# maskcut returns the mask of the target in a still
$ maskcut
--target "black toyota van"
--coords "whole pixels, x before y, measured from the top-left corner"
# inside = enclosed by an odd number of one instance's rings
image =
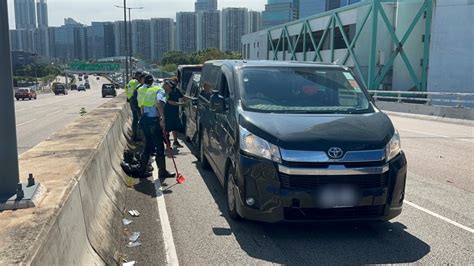
[[[392,219],[401,213],[404,198],[407,164],[405,156],[401,148],[399,135],[388,117],[378,109],[357,77],[347,67],[328,64],[272,61],[206,61],[202,72],[198,105],[199,141],[200,159],[203,167],[211,167],[226,191],[229,216],[235,219],[241,218],[269,222],[292,221],[386,220]]]

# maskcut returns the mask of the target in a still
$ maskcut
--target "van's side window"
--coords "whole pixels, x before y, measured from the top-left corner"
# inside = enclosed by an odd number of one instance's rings
[[[203,68],[201,78],[200,91],[200,95],[205,98],[205,99],[210,100],[210,96],[212,95],[212,91],[217,89],[217,84],[219,75],[218,75],[220,68],[221,67],[210,65],[205,65]]]
[[[225,98],[229,98],[230,94],[229,89],[229,85],[227,79],[224,74],[222,74],[220,86],[219,94]]]
[[[228,114],[229,111],[229,106],[230,108],[229,101],[230,96],[229,85],[228,80],[224,74],[222,74],[221,77],[220,84],[219,93],[225,100],[226,110]]]

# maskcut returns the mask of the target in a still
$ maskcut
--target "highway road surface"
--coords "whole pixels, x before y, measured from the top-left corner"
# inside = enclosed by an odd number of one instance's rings
[[[140,231],[142,247],[126,248],[124,243],[123,253],[140,265],[171,263],[190,264],[245,264],[249,265],[270,263],[310,265],[321,264],[377,264],[408,263],[473,265],[474,259],[474,126],[396,116],[391,118],[401,134],[403,148],[407,154],[409,169],[405,204],[402,214],[389,222],[333,224],[269,224],[246,221],[236,222],[227,217],[224,191],[213,173],[200,168],[196,158],[188,147],[181,149],[176,157],[180,170],[187,178],[185,185],[177,185],[171,180],[156,192],[154,188],[160,186],[151,179],[142,180],[127,191],[127,209],[138,209],[141,214],[138,218],[126,217],[135,221],[127,228],[131,231]],[[173,165],[168,161],[169,169]]]
[[[17,130],[18,148],[19,155],[47,138],[56,131],[62,128],[80,116],[80,111],[82,107],[89,111],[111,99],[101,97],[101,85],[108,81],[102,77],[97,81],[95,76],[90,76],[90,81],[91,89],[85,92],[69,91],[69,95],[62,95],[56,96],[52,93],[39,95],[37,100],[15,101],[16,125]],[[82,82],[75,82],[79,84]]]

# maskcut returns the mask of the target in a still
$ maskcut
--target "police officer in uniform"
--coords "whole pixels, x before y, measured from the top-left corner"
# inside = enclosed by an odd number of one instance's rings
[[[166,165],[164,145],[164,139],[163,130],[165,126],[164,106],[167,100],[166,91],[171,91],[172,84],[166,84],[162,87],[157,86],[153,86],[153,78],[151,75],[147,75],[144,79],[144,86],[141,87],[146,88],[146,92],[143,97],[142,102],[143,106],[142,111],[142,116],[140,120],[140,124],[143,130],[145,137],[145,148],[142,156],[140,176],[141,178],[145,178],[151,176],[148,170],[151,155],[155,150],[156,154],[156,159],[159,170],[159,178],[163,180],[163,179],[176,176],[172,173],[171,173],[166,170]]]
[[[133,79],[129,81],[129,82],[126,87],[126,92],[129,104],[132,111],[132,138],[134,141],[138,141],[138,123],[140,116],[140,110],[138,106],[136,94],[136,91],[140,84],[139,79],[142,74],[141,72],[136,72]]]
[[[140,86],[138,87],[136,92],[137,94],[137,98],[138,106],[140,110],[140,115],[144,114],[143,113],[143,101],[145,97],[147,90],[147,89],[151,87],[149,86],[144,83],[144,78],[148,75],[144,74],[142,76],[143,83],[142,81],[142,86]]]

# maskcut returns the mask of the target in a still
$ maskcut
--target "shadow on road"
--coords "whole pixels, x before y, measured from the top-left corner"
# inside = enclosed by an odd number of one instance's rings
[[[229,224],[231,228],[213,228],[214,234],[218,236],[227,236],[234,234],[242,249],[251,257],[273,263],[286,264],[376,264],[409,263],[418,261],[430,252],[430,246],[421,240],[406,231],[406,226],[398,222],[348,223],[299,223],[271,224],[248,221],[244,220],[236,222],[227,215],[226,197],[223,188],[217,178],[211,171],[207,171],[201,168],[196,161],[198,170],[218,206],[220,211]],[[196,154],[195,148],[188,144],[191,151]]]

